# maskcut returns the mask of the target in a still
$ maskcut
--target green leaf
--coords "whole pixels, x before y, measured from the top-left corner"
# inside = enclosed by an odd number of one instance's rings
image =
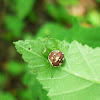
[[[19,95],[21,99],[21,100],[25,100],[25,99],[29,100],[33,100],[32,97],[32,92],[28,89],[25,90],[24,88],[23,90],[19,91]],[[34,100],[35,100],[35,99],[34,98]]]
[[[32,95],[34,99],[35,100],[37,98],[39,98],[41,100],[50,100],[47,95],[47,91],[43,89],[41,84],[36,80],[36,76],[35,79],[34,83],[31,82],[30,86],[31,92],[32,90]]]
[[[23,19],[30,13],[35,2],[35,0],[27,0],[29,1],[25,0],[15,0],[16,4],[16,7],[15,7],[18,18]]]
[[[24,57],[25,62],[28,62],[31,67],[30,68],[33,66],[36,68],[41,67],[45,65],[47,65],[47,63],[48,63],[44,57],[43,58],[42,52],[44,48],[44,44],[41,42],[37,40],[37,41],[30,40],[32,41],[28,40],[26,40],[24,41],[26,42],[22,41],[15,42],[17,50],[18,50],[18,52],[22,54],[23,53],[24,53],[22,57],[23,59]],[[42,66],[41,63],[44,62],[44,63]]]
[[[49,98],[47,96],[47,91],[44,90],[41,85],[36,79],[36,75],[29,71],[28,70],[22,79],[22,82],[29,87],[28,88],[28,89],[20,91],[19,96],[20,94],[21,99],[23,99],[23,100],[27,98],[27,99],[32,100],[37,100],[37,98],[41,100],[49,100]]]
[[[7,81],[7,76],[0,72],[0,86],[4,86],[4,85]]]
[[[97,11],[92,11],[88,13],[87,16],[87,21],[93,25],[96,26],[100,26],[100,13]]]
[[[37,34],[37,37],[51,37],[56,38],[60,40],[69,39],[66,41],[71,41],[72,36],[71,38],[72,34],[68,34],[68,33],[65,27],[61,26],[60,24],[52,23],[49,22],[47,23],[41,27]],[[65,36],[66,34],[67,36],[68,37]]]
[[[14,96],[8,92],[1,92],[0,95],[0,100],[16,100]]]
[[[46,9],[49,15],[53,17],[54,19],[60,22],[62,21],[63,22],[68,22],[66,23],[70,22],[68,23],[72,22],[72,20],[74,17],[68,14],[67,10],[62,6],[60,5],[55,5],[51,3],[47,3],[46,5]]]
[[[25,71],[26,67],[25,64],[19,63],[21,62],[14,61],[10,61],[8,64],[7,69],[10,74],[15,75],[16,75],[20,74]]]
[[[12,35],[19,37],[21,34],[22,30],[24,26],[24,24],[20,19],[15,16],[10,16],[10,15],[6,17],[5,22],[6,28],[14,34]]]
[[[81,27],[78,23],[78,22],[74,20],[74,24],[72,28],[71,29],[67,29],[64,27],[58,24],[54,23],[50,23],[50,22],[45,24],[45,25],[41,27],[37,34],[37,37],[47,37],[45,36],[50,37],[52,37],[58,39],[62,41],[63,40],[67,40],[65,41],[72,42],[73,40],[77,40],[77,41],[82,43],[83,44],[87,44],[92,47],[95,47],[100,46],[100,33],[99,35],[100,31],[100,27],[95,27],[89,28]]]
[[[68,5],[73,5],[78,4],[79,0],[58,0],[58,3],[65,6]]]
[[[32,33],[28,32],[24,32],[26,33],[23,33],[23,40],[27,40],[25,39],[29,40],[33,40],[34,39],[34,35],[33,37]]]
[[[43,39],[40,38],[36,40],[21,41],[15,42],[15,47],[16,45],[17,51],[21,54],[22,54],[23,59],[29,64],[29,66],[31,69],[32,70],[37,67],[40,69],[42,68],[43,69],[44,67],[44,70],[41,70],[41,72],[39,72],[37,78],[41,84],[42,84],[44,89],[48,91],[48,95],[51,99],[52,100],[94,100],[99,100],[100,98],[100,48],[97,48],[93,49],[86,45],[82,45],[76,41],[74,41],[71,43],[70,44],[65,41],[62,41],[62,42],[55,39],[51,39],[47,38]],[[65,60],[61,67],[54,67],[49,64],[48,59],[43,56],[42,52],[44,48],[48,48],[48,47],[52,50],[59,50],[63,52],[65,57]],[[51,70],[53,73],[53,78],[51,78]]]
[[[100,0],[97,0],[95,1],[100,2]]]

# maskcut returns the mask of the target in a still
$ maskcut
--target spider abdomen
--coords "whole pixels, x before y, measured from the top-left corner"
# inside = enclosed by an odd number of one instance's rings
[[[49,55],[48,58],[48,59],[51,64],[52,65],[56,67],[57,67],[61,66],[64,60],[64,55],[61,51],[57,50],[52,51]]]

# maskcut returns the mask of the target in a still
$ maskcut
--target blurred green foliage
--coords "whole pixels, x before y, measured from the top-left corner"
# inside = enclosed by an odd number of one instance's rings
[[[65,6],[68,5],[74,5],[79,3],[79,0],[58,0],[58,3]]]
[[[8,92],[1,92],[0,95],[0,100],[16,100],[16,99],[13,95]]]
[[[66,9],[61,5],[55,5],[51,3],[47,3],[46,6],[47,11],[49,15],[53,17],[56,21],[61,22],[66,22],[64,23],[68,22],[66,23],[72,23],[72,18],[73,20],[74,16],[69,15]]]
[[[8,15],[10,16],[6,16],[5,23],[8,30],[12,30],[11,31],[15,37],[17,37],[21,36],[22,30],[23,29],[25,24],[24,23],[23,21],[19,19],[15,16]]]
[[[95,1],[100,2],[100,0],[97,0]]]
[[[100,27],[88,28],[81,27],[77,21],[75,20],[74,19],[74,24],[73,28],[69,29],[65,29],[67,28],[61,26],[61,25],[54,23],[48,23],[41,27],[37,34],[37,37],[47,37],[45,36],[50,37],[48,36],[55,38],[56,38],[62,41],[63,40],[67,40],[65,41],[72,42],[74,40],[76,40],[84,44],[88,44],[89,46],[94,47],[100,46],[100,33],[99,35],[100,31]]]
[[[44,100],[48,100],[50,99],[46,96],[47,92],[43,89],[42,88],[42,87],[38,81],[36,79],[36,74],[32,73],[33,72],[28,71],[28,68],[27,71],[22,79],[23,84],[28,86],[28,90],[24,90],[20,91],[19,95],[20,95],[22,100],[26,99],[33,100],[38,100],[36,99]]]
[[[27,0],[29,1],[25,0],[15,0],[16,6],[15,7],[16,15],[19,19],[23,20],[32,10],[33,6],[35,2],[35,0]]]
[[[3,84],[4,85],[7,81],[7,76],[2,73],[0,73],[0,86],[1,88]]]
[[[33,5],[34,7],[35,0],[29,0],[27,3],[27,0],[15,0],[11,1],[14,2],[12,3],[16,5],[13,7],[11,7],[12,11],[16,12],[15,13],[15,15],[11,14],[10,15],[8,14],[5,19],[5,25],[8,30],[15,36],[13,37],[21,37],[21,35],[25,26],[25,24],[24,20],[32,11]],[[9,2],[10,4],[10,1]]]
[[[8,65],[7,69],[10,74],[14,75],[18,75],[25,71],[26,69],[25,65],[20,63],[21,62],[15,61],[10,61],[8,64]]]
[[[88,13],[87,17],[88,23],[89,21],[92,25],[96,26],[100,26],[100,13],[97,11],[92,11]]]
[[[3,39],[4,38],[5,46],[4,45],[4,44],[0,44],[3,49],[4,54],[6,54],[5,51],[8,51],[8,55],[5,55],[4,58],[0,57],[3,59],[6,57],[10,57],[4,62],[4,66],[0,69],[0,89],[1,87],[0,94],[0,100],[18,100],[16,99],[23,100],[49,100],[49,98],[45,95],[47,95],[47,91],[45,91],[37,80],[36,75],[29,72],[29,69],[26,64],[22,63],[21,58],[17,53],[11,57],[13,51],[9,51],[10,47],[14,48],[14,44],[12,47],[13,41],[20,39],[29,40],[33,40],[37,38],[38,37],[51,37],[56,38],[60,40],[65,40],[69,42],[76,40],[82,43],[83,44],[87,44],[92,47],[94,48],[95,47],[100,46],[100,18],[100,14],[99,7],[94,8],[87,10],[85,14],[82,15],[84,16],[75,16],[69,12],[68,8],[76,6],[80,4],[80,0],[55,0],[57,1],[49,0],[42,0],[44,1],[38,0],[4,0],[5,3],[4,8],[4,14],[0,13],[1,17],[4,18],[3,27],[4,25],[4,29],[2,32],[1,30]],[[13,81],[10,81],[14,78],[17,84],[16,76],[21,82],[19,83],[20,89],[16,88],[16,85],[14,89],[12,88]],[[86,23],[84,28],[83,26],[82,28],[82,23]],[[3,10],[3,5],[1,2],[1,7]],[[11,91],[15,91],[16,92],[11,92]],[[100,2],[100,0],[96,1]],[[85,27],[89,26],[89,28]],[[7,48],[3,48],[5,47],[9,47]],[[35,35],[33,34],[38,33]]]

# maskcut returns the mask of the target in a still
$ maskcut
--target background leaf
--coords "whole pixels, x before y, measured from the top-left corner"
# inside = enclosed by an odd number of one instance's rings
[[[67,11],[63,6],[59,5],[55,5],[51,3],[47,3],[46,5],[46,9],[49,15],[53,17],[56,21],[60,22],[64,22],[71,23],[73,18],[75,17],[70,15],[69,15]]]
[[[1,92],[0,95],[0,100],[16,100],[14,96],[10,93],[6,92]]]
[[[82,43],[83,44],[87,44],[92,47],[95,47],[100,46],[100,33],[99,35],[100,31],[100,27],[86,28],[80,26],[77,21],[73,20],[75,21],[73,27],[70,29],[66,29],[66,28],[61,26],[61,25],[54,23],[47,23],[43,26],[41,27],[37,34],[37,37],[49,37],[47,36],[51,37],[56,38],[60,40],[65,40],[69,42],[72,42],[73,40],[77,40],[77,41]]]
[[[38,100],[36,99],[45,100],[49,100],[49,98],[47,96],[47,91],[45,91],[42,87],[42,86],[36,79],[36,75],[32,73],[32,72],[27,69],[29,71],[27,71],[22,79],[22,81],[24,84],[25,85],[29,86],[28,87],[28,89],[25,89],[19,92],[19,94],[22,100],[28,99],[29,100]]]
[[[14,34],[14,36],[18,36],[17,37],[21,36],[22,29],[24,28],[24,24],[22,20],[21,20],[15,16],[9,16],[11,15],[7,16],[5,22],[6,28]]]
[[[13,75],[17,75],[20,74],[25,71],[26,68],[25,65],[17,61],[10,61],[7,68],[8,72]]]
[[[58,3],[65,6],[68,5],[74,5],[78,3],[80,1],[78,0],[66,0],[68,1],[64,0],[58,0]]]
[[[16,9],[15,7],[17,14],[18,18],[23,19],[29,14],[32,9],[33,5],[35,2],[35,0],[28,0],[28,3],[27,0],[15,0],[16,4]]]

